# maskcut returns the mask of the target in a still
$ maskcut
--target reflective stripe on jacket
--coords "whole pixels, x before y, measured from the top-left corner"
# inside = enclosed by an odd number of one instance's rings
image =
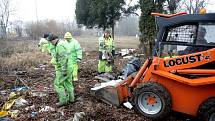
[[[113,52],[111,51],[115,50],[115,45],[112,38],[110,37],[107,38],[101,37],[99,39],[99,51],[104,52],[102,51]]]

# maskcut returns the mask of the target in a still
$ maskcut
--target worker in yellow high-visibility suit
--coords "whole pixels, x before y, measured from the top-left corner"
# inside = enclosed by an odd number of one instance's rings
[[[40,39],[38,47],[39,45],[41,52],[46,53],[50,52],[49,51],[49,43],[46,38],[50,35],[48,34],[44,34],[42,38]]]
[[[82,59],[82,49],[79,42],[75,39],[73,38],[71,33],[70,32],[66,32],[64,38],[68,41],[69,45],[70,53],[72,54],[70,55],[72,66],[73,64],[73,81],[78,81],[78,68],[79,70],[78,65],[78,61],[79,63]]]
[[[103,36],[99,38],[99,55],[98,70],[99,73],[112,72],[113,70],[113,58],[115,55],[115,45],[113,39],[110,34],[110,31],[108,30],[106,30]]]

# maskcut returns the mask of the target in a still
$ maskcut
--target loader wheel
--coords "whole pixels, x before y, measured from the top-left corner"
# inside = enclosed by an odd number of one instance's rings
[[[210,98],[207,100],[202,104],[201,104],[198,114],[200,121],[215,121],[215,98]]]
[[[165,87],[164,88],[161,84],[154,82],[147,82],[135,89],[133,95],[133,104],[136,111],[145,116],[154,119],[161,119],[165,117],[170,113],[171,109],[171,98],[170,94]]]

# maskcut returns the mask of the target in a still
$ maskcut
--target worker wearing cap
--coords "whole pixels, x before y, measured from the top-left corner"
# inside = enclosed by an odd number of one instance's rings
[[[52,55],[56,62],[56,69],[55,67],[56,72],[56,76],[54,81],[54,85],[55,89],[58,94],[59,98],[59,102],[55,104],[60,107],[65,105],[69,103],[67,102],[74,102],[74,89],[73,85],[71,81],[72,69],[70,64],[69,63],[69,59],[70,61],[68,54],[69,54],[68,50],[68,44],[66,41],[58,39],[58,37],[52,34],[51,33],[47,39],[51,42],[51,43],[54,47],[55,53]]]
[[[73,75],[72,73],[73,77],[73,81],[78,81],[78,68],[79,70],[78,65],[78,61],[79,63],[82,59],[82,49],[78,41],[72,37],[71,33],[70,32],[66,32],[64,36],[64,37],[67,41],[69,44],[68,43],[70,51],[71,55],[70,54],[71,62],[70,62],[73,66]]]
[[[111,31],[107,30],[105,31],[103,36],[99,38],[99,55],[98,70],[99,73],[111,72],[113,71],[112,67],[113,69],[113,58],[115,54],[115,47],[113,39],[110,34],[110,32]]]
[[[49,48],[49,44],[47,40],[45,39],[47,38],[49,34],[45,34],[47,33],[43,34],[43,37],[40,39],[38,47],[39,45],[41,52],[45,53],[46,51],[48,54],[49,51],[48,46]]]

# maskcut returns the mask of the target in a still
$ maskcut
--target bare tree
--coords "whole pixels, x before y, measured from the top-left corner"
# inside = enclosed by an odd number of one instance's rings
[[[52,33],[59,34],[59,33],[61,30],[59,24],[54,20],[42,20],[44,21],[35,22],[31,22],[26,24],[26,31],[28,36],[34,39],[37,39],[43,35],[43,33],[47,33],[51,32]]]
[[[24,28],[23,25],[23,21],[19,20],[20,21],[14,21],[13,23],[16,33],[18,37],[22,37],[23,35]]]
[[[40,37],[45,33],[53,33],[58,35],[59,36],[63,37],[64,33],[68,31],[73,33],[73,35],[78,35],[80,34],[79,30],[81,29],[78,29],[77,25],[73,22],[65,21],[67,22],[58,22],[54,20],[41,20],[43,21],[35,22],[31,22],[26,24],[25,29],[26,27],[26,32],[28,36],[34,39],[38,39]]]
[[[184,10],[188,11],[189,14],[198,13],[200,12],[198,11],[202,8],[206,7],[207,3],[208,5],[208,0],[181,0],[180,5],[179,3],[178,9],[179,11]]]
[[[0,0],[0,30],[1,28],[0,33],[1,38],[6,38],[7,36],[6,37],[7,33],[7,29],[9,21],[10,15],[11,17],[12,12],[14,12],[14,11],[11,6],[11,2],[13,1],[10,0]]]

